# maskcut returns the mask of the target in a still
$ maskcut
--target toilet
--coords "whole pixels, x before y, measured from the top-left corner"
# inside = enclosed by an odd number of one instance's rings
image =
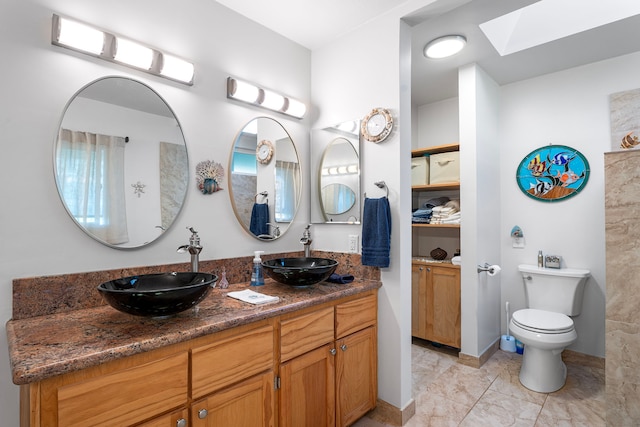
[[[525,345],[519,377],[521,384],[533,391],[547,393],[559,390],[566,382],[566,367],[561,357],[562,351],[578,339],[571,316],[580,315],[585,284],[590,274],[589,270],[564,268],[560,269],[546,268],[529,265],[518,265],[524,284],[527,308],[514,312],[509,325],[510,333]]]

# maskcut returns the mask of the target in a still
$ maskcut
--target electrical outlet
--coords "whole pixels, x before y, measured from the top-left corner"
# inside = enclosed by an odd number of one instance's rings
[[[357,235],[349,235],[349,253],[357,253],[358,251],[359,236]]]

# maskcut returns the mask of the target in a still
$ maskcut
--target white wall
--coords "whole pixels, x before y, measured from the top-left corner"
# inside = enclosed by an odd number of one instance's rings
[[[640,77],[636,71],[640,65],[640,52],[504,86],[501,91],[500,140],[501,211],[502,271],[502,301],[510,301],[512,311],[524,307],[525,303],[522,281],[517,273],[517,264],[536,264],[538,250],[562,256],[566,267],[590,269],[592,276],[586,284],[582,314],[574,319],[579,340],[569,348],[583,353],[604,357],[605,327],[605,294],[604,197],[604,152],[611,151],[611,146],[608,96],[612,93],[640,87]],[[588,183],[579,194],[567,200],[553,203],[538,202],[522,194],[516,183],[515,170],[522,159],[532,150],[548,144],[563,144],[577,149],[588,159],[591,172]],[[514,224],[523,228],[527,248],[512,249],[509,233]]]
[[[482,355],[499,337],[500,277],[490,277],[485,273],[477,273],[478,265],[499,263],[500,248],[499,243],[500,218],[499,213],[500,200],[499,187],[499,175],[491,172],[501,160],[497,139],[498,121],[499,87],[477,64],[471,64],[459,70],[460,147],[461,153],[460,168],[461,192],[461,301],[462,353],[475,357]]]
[[[18,426],[18,388],[11,381],[4,323],[11,318],[11,282],[14,278],[190,261],[184,255],[176,253],[176,247],[189,241],[188,225],[196,227],[202,240],[204,260],[251,255],[257,248],[270,253],[300,249],[299,240],[309,215],[306,203],[301,207],[289,232],[276,242],[262,243],[248,236],[237,222],[232,211],[226,178],[221,192],[205,196],[197,191],[193,174],[197,163],[204,160],[214,160],[227,166],[233,141],[239,129],[253,117],[267,115],[281,122],[290,133],[302,161],[305,195],[308,190],[307,167],[309,121],[293,119],[225,99],[226,76],[234,75],[304,100],[310,100],[310,52],[211,1],[186,0],[179,3],[170,0],[106,1],[4,0],[0,5],[0,48],[3,53],[0,111],[3,153],[0,159],[0,197],[6,205],[0,212],[0,316],[2,327],[0,333],[0,410],[3,426]],[[150,85],[169,103],[183,126],[189,157],[191,174],[186,203],[173,228],[152,245],[138,250],[120,251],[101,245],[83,233],[67,215],[58,197],[53,176],[53,144],[62,112],[69,98],[84,85],[106,75],[129,76]],[[50,44],[51,17],[54,12],[76,18],[193,60],[196,68],[195,85],[189,87],[56,47]]]
[[[410,178],[411,122],[410,87],[409,30],[399,21],[401,17],[433,2],[426,0],[408,2],[387,14],[373,20],[327,46],[312,52],[312,96],[318,112],[312,128],[323,128],[340,122],[363,118],[372,108],[382,107],[390,110],[397,125],[388,139],[379,144],[363,141],[361,153],[362,191],[372,198],[383,196],[385,192],[374,185],[375,181],[384,180],[388,186],[392,217],[391,265],[381,271],[383,285],[379,293],[379,359],[378,382],[379,398],[399,408],[404,408],[411,403],[411,356],[410,317],[411,277],[410,273],[411,249],[411,234],[409,213],[411,209]],[[347,235],[362,233],[359,225],[316,224],[312,229],[315,247],[319,249],[345,251],[348,247]]]

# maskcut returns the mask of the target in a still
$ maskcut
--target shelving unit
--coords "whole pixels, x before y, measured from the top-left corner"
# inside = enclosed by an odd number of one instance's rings
[[[454,143],[452,144],[447,144],[412,150],[411,155],[414,157],[420,157],[426,154],[435,154],[454,151],[459,151],[459,143]],[[444,183],[421,185],[412,186],[412,191],[435,191],[458,190],[460,189],[460,182],[452,182],[450,183]],[[460,224],[412,224],[412,228],[459,228]]]
[[[412,336],[450,346],[460,348],[461,326],[460,299],[460,266],[447,263],[438,263],[414,259],[412,263]],[[424,239],[443,234],[457,238],[457,247],[459,248],[459,236],[460,224],[433,224],[413,223],[414,239]],[[459,196],[460,182],[443,183],[412,186],[412,192],[456,192]],[[412,158],[421,156],[455,151],[459,151],[459,143],[453,143],[412,150]],[[414,253],[414,256],[423,256],[427,254]]]

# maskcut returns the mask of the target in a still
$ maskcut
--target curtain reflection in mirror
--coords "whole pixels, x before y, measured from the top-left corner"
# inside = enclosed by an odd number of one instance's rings
[[[275,170],[276,176],[275,207],[275,222],[291,222],[296,212],[296,203],[300,189],[300,180],[299,165],[297,162],[277,161]]]
[[[125,139],[120,137],[60,129],[59,136],[58,152],[56,156],[59,188],[67,208],[75,220],[100,239],[111,244],[120,244],[128,242],[124,181],[124,163]]]

